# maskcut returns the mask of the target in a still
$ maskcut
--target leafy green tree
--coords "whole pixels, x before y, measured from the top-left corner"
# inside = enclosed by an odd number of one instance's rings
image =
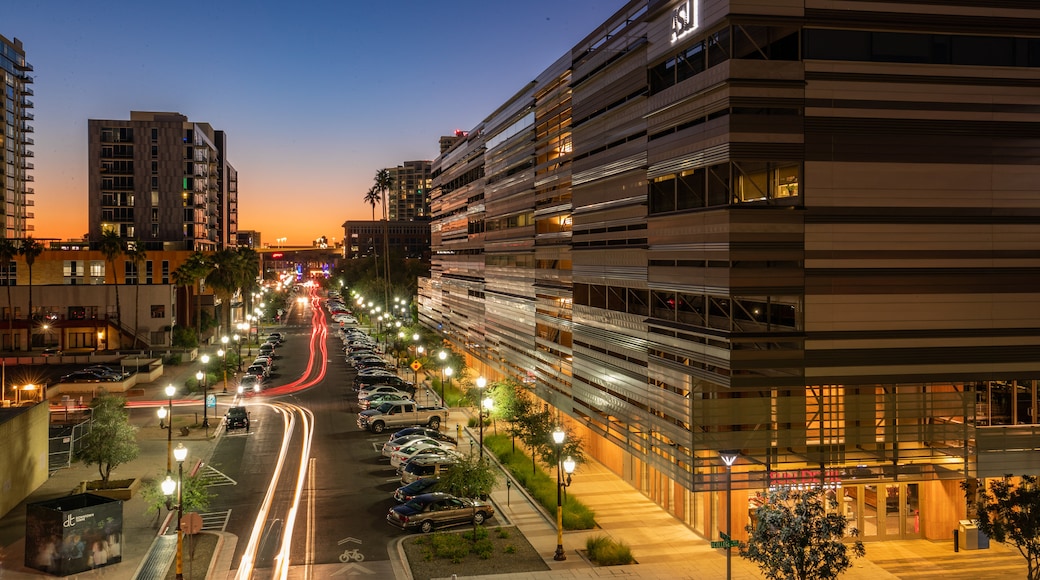
[[[446,474],[441,476],[440,490],[459,497],[472,498],[487,498],[496,485],[499,476],[489,461],[481,461],[478,454],[471,453],[459,458],[457,463]],[[477,523],[474,519],[473,526],[475,539]],[[476,510],[474,505],[473,511],[475,515]]]
[[[32,271],[35,260],[43,251],[44,247],[41,243],[30,236],[23,239],[20,244],[18,251],[23,257],[26,263],[28,271],[28,317],[30,322],[30,326],[28,334],[29,338],[27,346],[28,351],[32,351],[32,329],[34,317],[32,294],[33,286]]]
[[[182,499],[182,511],[186,513],[193,511],[208,511],[211,501],[216,495],[210,492],[203,479],[197,475],[193,476],[188,475],[183,479]],[[143,487],[143,495],[147,506],[146,513],[156,512],[158,518],[162,508],[166,507],[169,498],[172,506],[176,504],[176,497],[168,498],[163,493],[161,485],[166,476],[166,473],[160,475],[149,485]]]
[[[116,318],[120,327],[122,323],[121,316],[121,307],[119,293],[119,280],[115,265],[116,259],[124,254],[124,246],[123,241],[118,232],[113,229],[106,229],[102,234],[101,238],[98,244],[98,248],[104,257],[107,264],[107,271],[112,273],[112,283],[115,287],[116,309]],[[121,331],[117,335],[117,349],[121,347]],[[106,272],[106,284],[108,283]]]
[[[142,243],[136,240],[126,242],[124,254],[133,265],[135,273],[135,297],[134,320],[133,332],[134,334],[134,343],[133,348],[137,347],[139,323],[140,302],[139,295],[142,274],[141,269],[141,265],[147,260],[147,255]]]
[[[748,543],[740,546],[740,555],[758,565],[768,580],[832,580],[852,566],[852,557],[862,557],[865,553],[863,543],[858,540],[852,543],[845,543],[846,535],[858,536],[858,531],[850,526],[847,518],[837,510],[837,502],[829,498],[823,490],[817,488],[806,490],[776,490],[760,495],[764,502],[755,510],[753,523],[745,528],[749,534]]]
[[[125,398],[103,392],[99,397],[95,398],[90,405],[91,411],[90,430],[82,437],[80,447],[75,456],[76,460],[88,465],[97,465],[101,480],[107,483],[113,469],[136,458],[139,452],[135,429],[130,423]]]
[[[1028,568],[1027,580],[1040,580],[1040,480],[1034,476],[1024,475],[1018,478],[1006,474],[1004,477],[990,481],[988,488],[980,488],[974,502],[978,529],[994,540],[1014,546],[1026,560]],[[969,489],[969,500],[972,500]]]
[[[526,389],[519,383],[513,380],[495,382],[489,391],[494,403],[492,416],[507,422],[507,431],[511,437],[512,451],[516,451],[516,438],[523,436],[523,419],[534,412],[534,404]]]
[[[0,265],[6,274],[8,319],[9,344],[13,350],[14,345],[13,318],[14,320],[11,292],[11,286],[15,285],[16,281],[11,276],[11,264],[18,252],[18,248],[13,241],[7,238],[0,239]]]

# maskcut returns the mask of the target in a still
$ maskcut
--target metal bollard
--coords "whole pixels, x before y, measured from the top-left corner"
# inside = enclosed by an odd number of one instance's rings
[[[954,528],[953,533],[953,549],[954,553],[959,552],[959,530]]]

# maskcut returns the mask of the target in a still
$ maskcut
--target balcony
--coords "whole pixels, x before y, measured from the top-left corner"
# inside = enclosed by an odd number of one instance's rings
[[[22,124],[21,124],[20,128],[23,133],[34,133],[34,127],[25,123],[24,123]]]
[[[26,175],[25,177],[24,175],[23,181],[28,182],[32,182],[34,181],[34,177],[30,175]]]
[[[34,217],[35,217],[33,212],[25,212],[24,216],[23,214],[23,219],[34,219]]]
[[[25,86],[23,86],[19,91],[20,95],[25,96],[34,96],[34,92],[31,87]]]
[[[19,137],[18,143],[22,145],[32,146],[34,145],[34,141],[33,139],[28,137],[23,134],[21,137]]]
[[[29,121],[34,120],[34,116],[33,114],[26,111],[22,111],[19,115],[19,119]]]
[[[19,151],[19,154],[24,157],[34,157],[34,152],[30,150],[26,150],[22,149],[24,150]]]
[[[34,168],[34,164],[26,161],[22,161],[20,165],[20,168],[26,170],[33,170]]]
[[[29,74],[21,74],[23,75],[18,75],[16,78],[23,83],[27,83],[26,84],[35,82],[33,77],[28,75]]]
[[[1015,425],[1011,426],[980,426],[975,428],[975,442],[979,477],[999,477],[1009,473],[1034,473],[1040,470],[1040,425]]]
[[[34,195],[35,193],[34,188],[26,188],[22,191],[23,195]]]
[[[35,204],[34,200],[25,200],[22,202],[24,206],[29,207],[33,207]]]
[[[32,72],[34,69],[32,65],[28,63],[24,62],[18,63],[20,62],[15,62],[14,65],[15,69],[22,72]]]
[[[34,108],[34,103],[31,101],[27,99],[23,99],[22,106],[27,109],[32,108]]]

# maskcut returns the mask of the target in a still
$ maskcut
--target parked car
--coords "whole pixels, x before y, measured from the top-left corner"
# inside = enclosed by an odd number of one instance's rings
[[[419,530],[425,533],[447,526],[470,523],[481,524],[495,514],[492,506],[483,501],[457,497],[444,493],[429,493],[420,495],[405,503],[391,508],[386,518],[390,524],[406,530]]]
[[[60,378],[60,382],[116,382],[121,379],[108,375],[103,375],[90,371],[79,370],[66,374]]]
[[[457,445],[456,438],[440,431],[423,427],[415,426],[413,427],[407,427],[399,430],[390,436],[390,441],[410,435],[424,436]]]
[[[381,359],[377,360],[373,359],[365,359],[354,364],[355,370],[360,370],[372,368],[376,368],[389,369],[393,368],[391,363]]]
[[[250,365],[245,372],[249,374],[255,375],[261,378],[268,378],[270,374],[270,369],[267,365],[260,363]]]
[[[45,357],[56,356],[60,356],[64,353],[57,347],[45,347],[41,352],[41,356]]]
[[[377,394],[392,393],[401,395],[410,400],[410,393],[398,389],[389,385],[373,385],[368,388],[360,390],[358,393],[359,400],[369,398],[373,395]]]
[[[270,343],[265,343],[259,347],[258,351],[260,355],[274,356],[275,350],[275,346]]]
[[[378,393],[369,397],[363,398],[359,398],[359,407],[363,410],[368,409],[374,406],[378,406],[384,402],[393,401],[413,401],[409,395],[402,393]]]
[[[409,434],[398,437],[393,437],[384,444],[381,451],[382,455],[388,458],[391,457],[392,453],[408,445],[412,441],[426,437],[421,434]]]
[[[283,333],[279,332],[272,332],[267,336],[276,338],[280,341],[284,341],[285,337]]]
[[[390,460],[391,467],[397,469],[410,460],[419,456],[457,457],[457,453],[454,450],[454,446],[434,440],[425,438],[411,442],[406,446],[396,451],[391,455]]]
[[[456,459],[452,457],[425,457],[421,458],[417,458],[405,465],[401,473],[401,480],[402,484],[407,484],[421,478],[430,477],[439,477],[447,472],[456,463]]]
[[[123,378],[129,377],[131,373],[123,368],[119,368],[106,365],[97,364],[86,367],[80,370],[93,371],[99,371]]]
[[[427,493],[432,493],[437,491],[440,484],[440,479],[436,477],[431,478],[422,478],[403,486],[397,488],[393,495],[396,501],[403,503],[411,500],[415,497]]]
[[[247,432],[249,431],[250,423],[249,415],[244,406],[235,406],[230,408],[229,408],[225,415],[225,430],[230,431],[239,428],[244,428]]]
[[[394,374],[386,376],[361,376],[355,377],[354,382],[355,388],[361,390],[374,385],[387,385],[395,387],[399,390],[414,394],[415,390],[414,384]]]
[[[238,388],[238,393],[242,394],[250,392],[260,392],[263,387],[263,379],[251,374],[245,374],[240,378]]]

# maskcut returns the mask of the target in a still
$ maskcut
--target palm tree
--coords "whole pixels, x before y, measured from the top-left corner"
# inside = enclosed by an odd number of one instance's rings
[[[385,168],[377,171],[374,181],[374,188],[379,191],[382,204],[383,218],[383,249],[384,271],[384,308],[389,302],[389,278],[388,221],[387,194],[393,185],[394,181],[389,171]]]
[[[118,277],[115,266],[115,262],[118,257],[125,254],[123,241],[118,232],[112,229],[108,229],[103,232],[98,245],[98,248],[104,257],[108,265],[107,270],[112,273],[112,283],[115,287],[117,330],[117,348],[121,348],[121,337],[122,333],[121,326],[121,308],[119,296],[119,286]],[[108,283],[106,273],[106,284]],[[109,343],[111,346],[111,339]]]
[[[32,348],[33,311],[32,292],[32,270],[35,259],[44,251],[44,246],[30,236],[23,239],[19,248],[19,252],[24,258],[28,269],[29,287],[28,305],[29,309],[29,322],[27,351],[31,352]]]
[[[230,328],[230,305],[231,299],[240,286],[239,283],[243,275],[243,260],[239,253],[234,250],[226,249],[217,252],[211,256],[210,261],[213,267],[206,277],[206,281],[221,297],[225,304],[224,313],[227,324],[225,328]]]
[[[237,248],[241,264],[241,268],[239,286],[242,293],[243,300],[243,304],[252,304],[252,297],[259,288],[258,278],[262,278],[260,255],[254,250],[245,246]]]
[[[375,209],[376,205],[382,198],[378,189],[374,185],[366,193],[363,199],[365,203],[370,203],[372,210],[372,221],[375,221]]]
[[[202,289],[201,285],[211,268],[208,260],[205,255],[200,252],[196,251],[174,271],[174,281],[176,285],[192,289],[187,291],[189,300],[196,284],[198,284],[198,291],[194,300],[196,338],[201,341],[201,302],[198,297],[201,293]]]
[[[0,264],[7,275],[6,283],[7,287],[7,298],[9,330],[9,344],[13,350],[14,343],[13,336],[13,308],[11,296],[11,287],[17,281],[10,278],[11,268],[11,264],[18,252],[18,247],[9,238],[0,239]]]
[[[133,265],[135,276],[135,297],[134,326],[133,330],[134,336],[134,343],[133,348],[137,348],[138,336],[138,329],[140,305],[139,296],[139,290],[141,274],[141,265],[145,262],[147,255],[143,245],[137,240],[127,242],[125,251],[125,255]]]

